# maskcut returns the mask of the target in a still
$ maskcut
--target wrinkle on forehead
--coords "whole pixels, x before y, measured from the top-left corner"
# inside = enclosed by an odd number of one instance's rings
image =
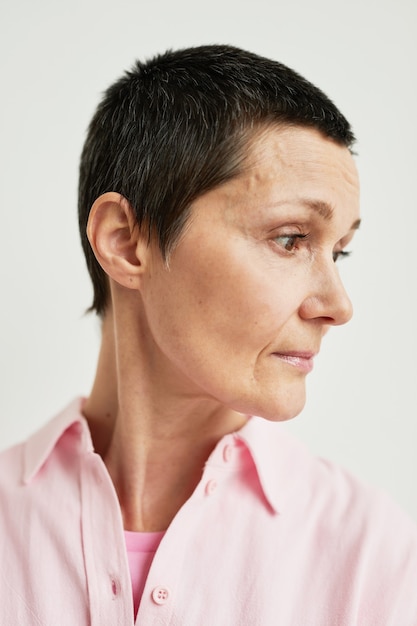
[[[262,186],[267,186],[273,182],[290,187],[294,179],[294,184],[299,183],[300,166],[306,170],[306,174],[313,180],[317,177],[317,181],[323,183],[323,175],[327,175],[329,190],[335,189],[340,181],[348,192],[359,195],[359,178],[355,162],[349,149],[330,138],[326,137],[319,131],[313,128],[298,126],[285,126],[281,127],[267,127],[254,136],[248,148],[246,163],[241,175],[237,180],[244,179],[247,192],[254,192]],[[324,217],[329,217],[328,207],[318,206],[319,213]]]
[[[326,221],[336,214],[340,214],[339,209],[348,209],[354,221],[358,219],[359,201],[359,186],[356,168],[352,155],[348,149],[325,137],[314,129],[302,127],[266,127],[254,135],[247,147],[247,156],[241,174],[203,195],[196,203],[201,209],[204,204],[212,219],[211,203],[221,204],[223,217],[241,221],[246,209],[254,217],[281,205],[305,206],[312,209]]]
[[[328,167],[334,166],[346,179],[351,184],[358,185],[358,175],[356,165],[351,152],[348,148],[327,137],[315,128],[299,126],[274,126],[264,128],[255,135],[247,147],[248,151],[243,174],[259,170],[259,166],[267,163],[270,167],[273,161],[277,175],[282,168],[290,170],[296,162],[304,161],[313,170],[321,171],[324,164]],[[328,162],[329,148],[336,158],[333,162]],[[268,170],[269,177],[273,177],[275,172]]]

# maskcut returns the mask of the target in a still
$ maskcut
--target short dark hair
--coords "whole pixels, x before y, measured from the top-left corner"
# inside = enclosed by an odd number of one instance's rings
[[[155,236],[165,259],[173,247],[187,220],[192,202],[199,196],[237,175],[244,160],[247,141],[260,126],[269,124],[298,125],[316,128],[326,136],[350,149],[355,138],[347,120],[325,94],[297,73],[280,63],[234,47],[225,45],[209,45],[167,52],[143,63],[139,61],[106,91],[90,124],[81,158],[79,188],[79,222],[82,244],[94,289],[94,299],[90,309],[103,315],[109,300],[108,279],[95,257],[86,235],[86,227],[91,206],[100,195],[108,191],[120,193],[132,205],[139,226],[148,228],[149,237]]]

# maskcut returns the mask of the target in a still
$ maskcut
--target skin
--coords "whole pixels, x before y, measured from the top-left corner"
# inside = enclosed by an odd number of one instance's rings
[[[129,204],[117,194],[106,193],[97,200],[91,211],[88,234],[96,256],[109,277],[112,301],[103,323],[103,342],[94,388],[84,408],[97,450],[103,457],[118,494],[126,530],[165,530],[178,510],[190,496],[201,477],[204,463],[220,437],[241,427],[252,413],[270,420],[286,420],[298,414],[305,404],[305,378],[328,327],[346,323],[352,315],[351,303],[343,287],[335,260],[350,242],[359,223],[359,186],[355,164],[349,151],[314,130],[298,127],[264,128],[250,145],[246,166],[240,176],[195,200],[190,221],[166,265],[154,241],[149,245],[136,226]]]

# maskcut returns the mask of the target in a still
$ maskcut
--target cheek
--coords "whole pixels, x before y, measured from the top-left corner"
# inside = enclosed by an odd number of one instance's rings
[[[149,323],[160,348],[174,359],[183,358],[192,361],[203,361],[215,368],[223,362],[245,357],[252,363],[259,353],[275,340],[279,332],[297,308],[296,297],[283,281],[265,271],[255,272],[252,268],[229,263],[225,272],[224,265],[194,263],[193,268],[188,267],[179,272],[168,273],[154,287],[148,313]]]
[[[145,305],[150,340],[149,357],[155,365],[157,374],[161,379],[168,374],[169,380],[189,392],[203,393],[240,412],[260,414],[273,419],[285,412],[285,402],[289,403],[287,407],[292,417],[298,410],[293,407],[295,397],[299,403],[304,401],[298,382],[294,388],[289,383],[270,356],[272,349],[285,344],[285,338],[294,327],[294,317],[297,313],[297,297],[287,284],[266,272],[233,271],[231,266],[226,273],[222,268],[198,267],[194,264],[193,269],[169,272],[157,276],[148,290]]]

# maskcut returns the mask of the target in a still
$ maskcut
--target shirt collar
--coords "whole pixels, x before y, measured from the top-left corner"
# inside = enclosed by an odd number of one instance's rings
[[[306,467],[311,458],[304,445],[290,436],[282,423],[272,422],[259,417],[251,417],[248,421],[234,436],[246,447],[253,461],[263,493],[269,505],[275,513],[282,511],[291,499],[303,485],[306,474]],[[85,452],[93,452],[94,449],[88,425],[82,413],[83,398],[75,398],[63,411],[27,440],[24,450],[23,482],[28,485],[41,468],[62,436],[71,429],[76,432],[80,448]]]
[[[24,447],[24,455],[23,482],[28,485],[41,468],[46,461],[59,440],[70,428],[74,429],[78,435],[81,446],[86,451],[93,451],[93,446],[88,426],[86,421],[81,412],[83,402],[83,398],[76,398],[64,410],[28,439]]]
[[[270,421],[259,417],[252,417],[235,435],[237,439],[243,442],[252,457],[263,493],[267,501],[275,513],[282,512],[305,485],[305,475],[312,458],[309,452],[303,444],[292,437],[286,429],[284,424]]]

